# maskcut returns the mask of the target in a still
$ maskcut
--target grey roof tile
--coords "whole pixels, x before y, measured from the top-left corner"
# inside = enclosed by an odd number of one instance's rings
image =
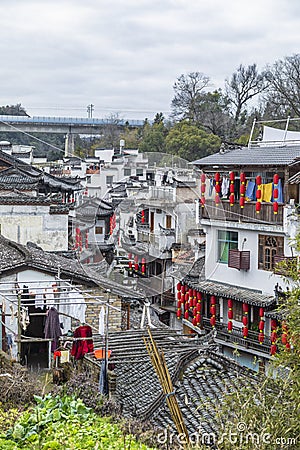
[[[300,157],[300,148],[299,144],[294,146],[266,147],[251,147],[253,148],[244,147],[226,151],[223,153],[219,152],[192,162],[192,164],[205,168],[209,166],[220,166],[220,168],[224,166],[230,167],[239,166],[287,166]]]

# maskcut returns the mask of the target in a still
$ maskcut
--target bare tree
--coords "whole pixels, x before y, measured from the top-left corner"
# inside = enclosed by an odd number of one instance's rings
[[[225,79],[225,88],[227,96],[230,101],[235,107],[234,118],[237,123],[243,110],[249,100],[255,96],[261,93],[266,88],[265,77],[264,73],[258,73],[256,63],[247,67],[240,65],[236,72],[234,72],[230,80]]]
[[[195,124],[197,122],[198,106],[200,96],[205,88],[208,86],[210,80],[208,76],[200,72],[192,72],[186,75],[182,74],[176,81],[173,86],[175,94],[171,104],[172,113],[172,117],[180,120],[183,119],[188,119]]]
[[[300,116],[300,54],[294,54],[276,62],[266,71],[266,78],[268,82],[268,89],[265,98],[267,106],[273,109],[274,112],[279,111],[283,114],[288,114],[292,116]]]

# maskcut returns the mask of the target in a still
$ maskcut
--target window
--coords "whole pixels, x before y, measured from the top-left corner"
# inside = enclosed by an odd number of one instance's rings
[[[95,229],[95,234],[103,234],[103,227],[101,226],[96,226]]]
[[[169,215],[166,215],[166,229],[171,229],[172,219],[173,218]]]
[[[113,183],[113,176],[106,176],[106,185],[111,186]]]
[[[275,255],[283,256],[283,249],[284,241],[283,237],[277,236],[263,235],[259,235],[258,246],[258,269],[264,270],[271,271],[273,270],[276,262],[274,258]]]
[[[237,249],[238,247],[238,234],[237,232],[229,231],[218,230],[218,262],[224,263],[228,264],[229,250],[232,249]]]
[[[137,168],[136,171],[136,176],[143,176],[143,169],[141,168]]]
[[[237,302],[236,300],[233,305],[233,319],[236,321],[242,322],[243,312],[242,306],[242,302]]]
[[[131,176],[131,168],[124,168],[124,176]]]

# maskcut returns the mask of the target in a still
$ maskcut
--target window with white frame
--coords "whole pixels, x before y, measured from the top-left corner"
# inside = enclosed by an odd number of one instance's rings
[[[238,247],[238,233],[234,231],[220,230],[218,230],[218,262],[224,263],[228,264],[229,250],[232,249],[237,249]]]

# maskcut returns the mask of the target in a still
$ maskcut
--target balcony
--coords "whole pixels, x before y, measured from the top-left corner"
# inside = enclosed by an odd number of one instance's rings
[[[266,335],[263,344],[259,344],[258,337],[259,333],[251,330],[249,330],[246,340],[243,336],[242,328],[234,327],[231,333],[228,332],[227,325],[218,321],[215,327],[217,334],[216,338],[221,341],[226,345],[226,342],[229,342],[245,348],[247,350],[254,350],[269,355],[271,342],[269,337]],[[212,328],[210,324],[210,320],[207,318],[203,318],[203,325],[205,330],[210,331]]]
[[[258,214],[256,211],[256,202],[245,202],[244,208],[240,207],[239,203],[235,203],[232,207],[228,200],[222,200],[220,204],[217,207],[214,200],[207,200],[204,208],[200,207],[200,218],[204,219],[250,223],[257,223],[258,221],[262,224],[272,224],[283,225],[283,215],[284,205],[278,205],[278,213],[274,214],[272,203],[261,203],[261,210]]]

